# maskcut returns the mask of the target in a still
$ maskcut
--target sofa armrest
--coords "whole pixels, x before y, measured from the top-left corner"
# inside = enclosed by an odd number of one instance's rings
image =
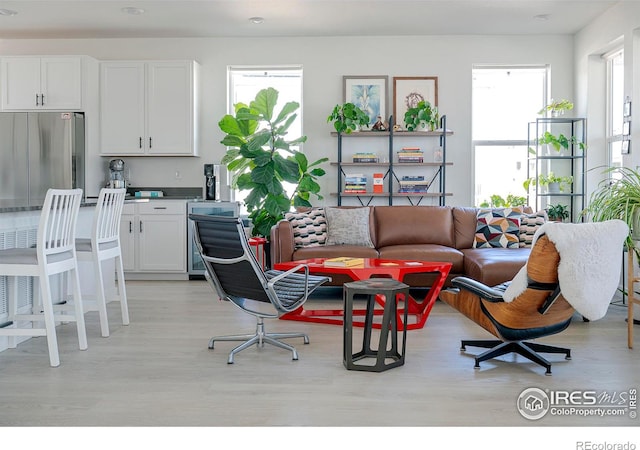
[[[292,226],[290,220],[282,219],[271,228],[270,237],[270,248],[271,264],[292,261],[293,259],[294,247],[294,235]]]

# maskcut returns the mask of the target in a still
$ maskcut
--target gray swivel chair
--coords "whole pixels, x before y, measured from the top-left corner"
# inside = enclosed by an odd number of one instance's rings
[[[287,338],[303,338],[306,345],[310,341],[305,333],[266,333],[264,327],[264,318],[276,319],[282,314],[295,310],[306,302],[310,293],[323,284],[332,280],[328,277],[309,275],[308,266],[300,265],[286,272],[274,270],[263,271],[255,256],[249,246],[241,219],[237,218],[193,214],[188,216],[192,221],[195,244],[200,252],[206,269],[205,276],[221,299],[229,301],[243,311],[257,317],[256,333],[213,337],[209,342],[209,348],[213,350],[215,341],[243,341],[229,353],[228,364],[233,364],[235,354],[253,345],[263,346],[267,343],[292,351],[293,361],[298,359],[296,348],[280,340]]]

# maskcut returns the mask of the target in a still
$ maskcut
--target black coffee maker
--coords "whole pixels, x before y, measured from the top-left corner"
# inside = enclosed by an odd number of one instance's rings
[[[205,178],[204,195],[204,200],[219,200],[220,186],[219,165],[211,164],[204,164],[204,174]]]

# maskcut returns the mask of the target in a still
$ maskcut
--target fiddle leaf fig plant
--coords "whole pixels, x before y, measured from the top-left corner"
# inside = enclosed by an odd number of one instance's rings
[[[271,229],[293,206],[312,206],[309,200],[313,195],[322,200],[317,178],[325,174],[325,170],[318,166],[329,159],[322,158],[312,163],[308,161],[305,155],[296,148],[307,140],[306,136],[287,140],[288,129],[295,120],[300,103],[294,102],[287,102],[279,112],[275,111],[279,92],[272,87],[260,91],[249,105],[239,103],[234,105],[235,115],[227,114],[219,121],[218,126],[226,135],[221,143],[229,148],[221,161],[233,173],[232,187],[250,192],[244,201],[253,225],[252,234],[256,236],[268,237]],[[295,188],[292,194],[287,194],[284,183],[291,183]]]

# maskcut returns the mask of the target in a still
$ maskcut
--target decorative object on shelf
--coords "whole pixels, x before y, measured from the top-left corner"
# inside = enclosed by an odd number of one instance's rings
[[[372,126],[372,131],[387,131],[389,127],[388,123],[382,121],[382,117],[378,115],[376,123]]]
[[[252,232],[254,236],[269,237],[271,227],[282,218],[293,207],[312,206],[309,200],[312,194],[321,200],[320,187],[316,180],[325,174],[325,170],[317,166],[327,161],[329,158],[322,158],[312,163],[296,147],[307,140],[306,135],[292,140],[286,140],[288,129],[295,118],[299,104],[295,102],[287,102],[277,114],[274,110],[278,99],[278,91],[273,88],[267,88],[260,91],[249,105],[238,103],[234,105],[235,115],[226,114],[217,124],[226,135],[220,143],[228,147],[222,161],[233,174],[232,186],[241,190],[251,191],[244,201],[254,226]],[[283,185],[283,181],[295,185],[295,191],[289,197]]]
[[[370,119],[366,113],[353,103],[345,103],[341,105],[339,103],[335,106],[331,114],[327,117],[327,122],[333,121],[334,127],[337,132],[349,134],[354,131],[358,131],[363,127],[369,127]]]
[[[394,108],[393,113],[393,117],[397,119],[405,116],[406,111],[411,108],[415,108],[421,100],[427,102],[435,108],[438,104],[438,77],[394,77],[393,80],[393,103]]]
[[[442,163],[443,161],[443,152],[441,147],[437,147],[434,151],[434,162],[437,163]]]
[[[344,102],[354,104],[368,115],[369,119],[368,125],[375,123],[378,116],[382,117],[386,117],[387,111],[388,76],[343,76]]]
[[[404,131],[402,126],[398,124],[394,124],[393,129],[394,132],[399,132]]]
[[[573,176],[556,176],[552,171],[547,174],[541,174],[537,177],[532,177],[524,181],[523,186],[527,192],[531,186],[536,186],[547,187],[549,193],[557,193],[564,192],[564,188],[570,186],[573,182]]]
[[[433,131],[437,126],[437,122],[433,124],[438,112],[433,110],[430,103],[425,101],[419,101],[415,107],[408,108],[404,115],[404,121],[407,131],[417,131],[421,130],[426,131]]]
[[[549,205],[546,209],[549,220],[558,222],[562,222],[569,218],[568,206],[563,204],[557,204],[555,205]]]
[[[542,115],[550,111],[552,117],[557,117],[564,114],[567,110],[573,110],[574,104],[568,100],[564,99],[559,100],[555,102],[552,98],[551,100],[552,101],[539,111],[538,112],[539,115]]]
[[[638,255],[640,251],[636,241],[640,241],[640,172],[626,167],[616,167],[605,170],[605,177],[599,184],[595,191],[591,194],[589,204],[582,213],[591,221],[600,222],[612,219],[621,219],[629,226],[630,232],[626,242],[628,248],[633,248]]]

